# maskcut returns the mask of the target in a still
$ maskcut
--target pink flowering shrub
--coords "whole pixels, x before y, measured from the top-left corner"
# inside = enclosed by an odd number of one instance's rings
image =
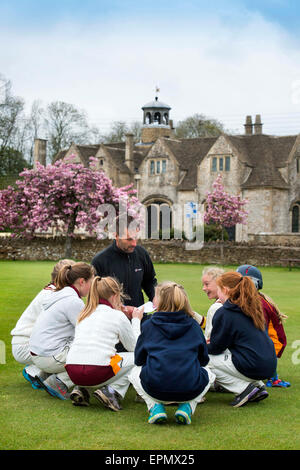
[[[221,253],[221,257],[223,260],[223,251],[224,229],[229,227],[233,227],[237,224],[246,224],[247,222],[248,213],[245,208],[245,205],[249,202],[245,199],[243,200],[238,196],[231,195],[226,192],[222,183],[222,176],[219,174],[213,184],[213,190],[206,195],[206,210],[204,214],[204,222],[207,224],[214,224],[221,229],[222,236]]]
[[[113,187],[111,180],[103,172],[95,170],[96,159],[91,157],[88,169],[79,163],[74,163],[74,155],[65,160],[60,160],[53,164],[46,167],[38,163],[36,168],[31,170],[26,169],[20,173],[19,178],[16,183],[16,189],[10,186],[4,190],[0,191],[0,230],[10,230],[14,236],[32,237],[37,230],[46,232],[50,229],[55,229],[56,233],[64,235],[68,238],[73,237],[75,229],[83,229],[90,234],[95,234],[99,239],[103,235],[97,230],[97,226],[104,214],[98,208],[103,204],[111,204],[115,210],[117,216],[119,212],[119,203],[122,202],[122,208],[126,207],[129,214],[134,215],[138,210],[140,204],[131,185],[120,188]]]

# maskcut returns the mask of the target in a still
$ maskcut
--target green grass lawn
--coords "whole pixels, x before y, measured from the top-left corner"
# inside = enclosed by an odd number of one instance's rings
[[[22,365],[15,362],[11,355],[10,333],[22,312],[32,299],[49,280],[53,262],[0,261],[1,300],[0,305],[0,340],[6,345],[6,364],[0,364],[0,449],[13,449],[102,450],[156,450],[267,449],[300,449],[300,403],[299,399],[300,363],[300,328],[299,308],[300,304],[300,269],[295,268],[290,273],[287,268],[261,268],[264,279],[264,291],[273,298],[280,307],[289,317],[285,324],[288,344],[278,366],[279,375],[293,385],[287,389],[269,389],[270,397],[260,403],[252,403],[238,410],[229,406],[233,394],[208,392],[205,403],[198,406],[190,426],[177,426],[173,416],[176,408],[168,406],[169,421],[165,426],[148,425],[146,405],[134,402],[135,392],[131,387],[124,401],[122,412],[116,413],[109,411],[92,399],[89,408],[73,407],[70,401],[63,401],[49,396],[46,392],[32,389],[22,376]],[[173,280],[181,282],[187,291],[194,309],[205,315],[210,303],[201,288],[201,274],[203,266],[198,265],[156,264],[158,281]],[[293,343],[299,340],[298,351]]]

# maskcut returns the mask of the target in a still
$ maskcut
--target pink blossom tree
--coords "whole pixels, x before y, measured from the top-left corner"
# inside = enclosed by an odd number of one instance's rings
[[[37,162],[37,168],[30,170],[26,169],[21,172],[14,188],[10,186],[4,190],[0,191],[0,230],[10,230],[13,236],[33,237],[37,231],[46,232],[50,229],[66,237],[65,250],[65,257],[71,257],[72,251],[72,241],[76,229],[82,229],[88,233],[99,238],[106,236],[99,228],[99,222],[105,217],[106,213],[98,208],[110,206],[114,211],[114,216],[118,215],[120,210],[125,208],[131,215],[138,214],[139,202],[135,195],[136,191],[132,189],[132,185],[120,188],[113,187],[111,180],[101,171],[97,171],[95,167],[95,158],[91,157],[89,167],[85,167],[81,164],[74,161],[74,155],[65,161],[61,160],[45,167]]]
[[[222,236],[221,249],[221,257],[223,261],[223,252],[224,232],[225,228],[232,227],[239,223],[242,224],[246,224],[248,215],[245,206],[248,202],[246,199],[242,200],[239,196],[233,196],[226,192],[222,183],[222,176],[219,174],[213,184],[213,189],[211,192],[207,192],[206,199],[206,210],[204,216],[204,222],[208,224],[215,224],[221,231]]]

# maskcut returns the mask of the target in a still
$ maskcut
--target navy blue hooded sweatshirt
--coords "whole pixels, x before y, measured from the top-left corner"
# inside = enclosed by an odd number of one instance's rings
[[[219,355],[227,349],[229,349],[232,355],[232,361],[237,370],[246,377],[256,380],[263,380],[272,376],[276,370],[277,362],[276,354],[273,342],[268,335],[267,330],[262,331],[256,328],[251,318],[245,315],[239,307],[228,300],[218,309],[214,316],[212,321],[213,327],[208,348],[209,355]]]
[[[198,396],[208,384],[208,372],[203,368],[209,361],[206,342],[201,328],[197,322],[183,311],[176,312],[155,312],[152,317],[141,325],[141,334],[138,339],[135,350],[135,364],[142,367],[140,377],[143,388],[150,396],[159,400],[181,402],[190,400]]]

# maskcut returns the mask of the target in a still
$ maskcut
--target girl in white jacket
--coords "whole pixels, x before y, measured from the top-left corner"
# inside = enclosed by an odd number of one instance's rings
[[[55,291],[43,303],[43,310],[39,316],[33,328],[29,343],[30,351],[33,363],[41,370],[51,375],[43,381],[36,375],[36,379],[43,388],[51,395],[63,399],[67,397],[68,389],[73,385],[64,369],[67,354],[74,337],[75,327],[79,313],[83,309],[84,305],[82,298],[87,296],[94,274],[94,269],[90,264],[79,262],[72,265],[66,265],[58,273]]]
[[[96,276],[93,281],[87,300],[86,306],[79,316],[75,331],[75,336],[67,357],[66,368],[72,382],[78,385],[71,394],[71,399],[74,405],[89,405],[89,393],[85,387],[92,387],[96,389],[93,394],[99,401],[112,410],[117,411],[121,410],[120,399],[124,398],[129,385],[128,376],[134,366],[134,351],[137,339],[140,333],[140,321],[143,315],[143,309],[133,309],[131,322],[121,310],[123,297],[121,286],[117,280],[111,277],[102,277]],[[127,351],[117,354],[116,345],[120,341]]]

